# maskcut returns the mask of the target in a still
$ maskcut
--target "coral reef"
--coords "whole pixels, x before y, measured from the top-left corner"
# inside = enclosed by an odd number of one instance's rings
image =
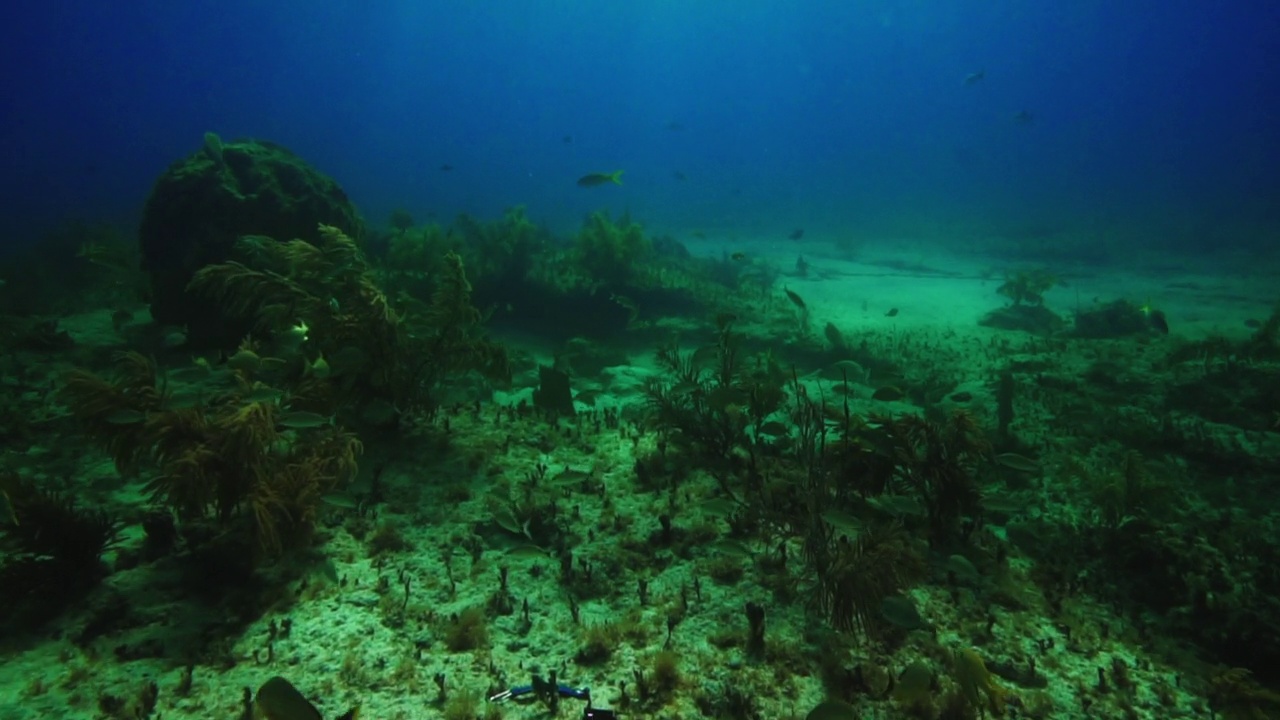
[[[327,223],[276,238],[249,234],[190,273],[189,296],[235,319],[233,344],[202,358],[149,340],[124,308],[97,309],[88,317],[7,321],[4,403],[15,418],[0,473],[0,618],[25,627],[74,607],[52,631],[72,641],[56,647],[93,686],[57,702],[39,681],[23,691],[38,713],[132,715],[205,716],[284,668],[299,681],[297,712],[335,715],[357,696],[388,717],[428,703],[446,717],[477,717],[485,694],[522,693],[555,715],[591,685],[592,701],[639,716],[856,718],[1096,717],[1267,716],[1275,708],[1278,544],[1268,498],[1279,455],[1278,317],[1187,337],[1146,331],[1103,340],[1066,330],[1044,301],[1056,279],[1041,270],[1006,277],[1006,313],[1036,336],[942,323],[898,296],[832,307],[873,283],[865,272],[844,286],[821,254],[757,256],[752,248],[687,248],[599,212],[562,243],[518,208],[490,222],[463,216],[445,228],[398,212],[375,254],[345,227]],[[209,135],[197,162],[213,175],[233,173],[238,146]],[[890,260],[875,270],[925,272],[927,265]],[[511,353],[488,334],[516,326]],[[83,263],[113,262],[113,254],[88,248]],[[977,275],[944,272],[950,292]],[[139,675],[156,679],[132,703]],[[59,376],[63,387],[51,401],[44,390]],[[651,363],[632,353],[657,346]],[[482,704],[491,718],[509,706]]]

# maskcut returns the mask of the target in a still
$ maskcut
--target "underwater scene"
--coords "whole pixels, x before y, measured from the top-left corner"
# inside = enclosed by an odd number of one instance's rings
[[[6,219],[0,259],[0,720],[391,720],[436,719],[866,720],[1280,718],[1280,5],[1261,2],[1071,3],[801,2],[595,3],[536,0],[100,3],[54,0],[0,10],[5,69],[0,176]]]

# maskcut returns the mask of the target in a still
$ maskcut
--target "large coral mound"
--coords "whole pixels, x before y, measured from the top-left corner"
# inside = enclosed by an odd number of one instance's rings
[[[139,235],[144,268],[151,276],[153,315],[159,322],[188,325],[193,334],[217,335],[224,319],[208,302],[186,292],[186,287],[196,271],[208,265],[229,260],[235,240],[245,235],[260,235],[279,239],[312,238],[319,224],[335,226],[354,239],[360,237],[363,227],[354,207],[338,184],[283,147],[263,141],[248,140],[225,143],[210,133],[200,151],[171,165],[156,182],[144,209]]]

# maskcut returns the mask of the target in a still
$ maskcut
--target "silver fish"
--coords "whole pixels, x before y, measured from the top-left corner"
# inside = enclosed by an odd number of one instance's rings
[[[1019,454],[1010,452],[1011,453],[1002,453],[995,456],[995,461],[1002,466],[1021,472],[1037,474],[1041,472],[1041,466],[1034,461]]]
[[[333,424],[333,418],[324,416],[313,412],[303,411],[291,411],[283,415],[278,419],[277,424],[283,427],[294,429],[304,429],[315,428]]]

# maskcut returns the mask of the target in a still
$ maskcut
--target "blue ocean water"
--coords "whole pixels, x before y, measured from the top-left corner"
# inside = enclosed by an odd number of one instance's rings
[[[365,2],[130,1],[22,0],[0,10],[4,75],[0,121],[0,195],[5,199],[5,244],[24,244],[67,219],[135,224],[151,184],[169,163],[198,149],[203,133],[267,139],[284,145],[339,181],[369,220],[380,224],[395,207],[446,221],[461,211],[489,217],[516,203],[554,228],[571,229],[592,209],[628,210],[653,229],[680,233],[696,226],[774,235],[802,225],[813,235],[1037,234],[1091,230],[1118,242],[1197,248],[1274,243],[1280,223],[1280,135],[1275,132],[1280,94],[1280,6],[1269,2],[1176,0],[1164,3],[782,2]],[[624,170],[624,186],[584,191],[573,182],[585,172]]]

